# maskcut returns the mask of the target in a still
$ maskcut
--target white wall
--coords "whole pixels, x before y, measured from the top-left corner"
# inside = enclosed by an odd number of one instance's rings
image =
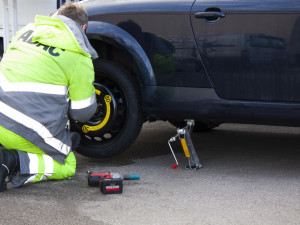
[[[33,22],[34,20],[35,15],[39,14],[48,16],[51,13],[55,12],[57,9],[57,0],[17,0],[17,5],[18,25],[18,29],[22,28],[24,26],[28,23]],[[0,0],[0,37],[3,37],[3,4],[2,0]],[[10,30],[11,32],[12,16],[12,11],[10,11],[9,24],[10,22]],[[10,6],[12,6],[12,1],[8,0]]]

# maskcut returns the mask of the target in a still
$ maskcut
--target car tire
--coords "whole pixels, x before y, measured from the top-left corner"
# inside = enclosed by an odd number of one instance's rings
[[[221,124],[219,123],[207,122],[195,121],[195,124],[193,128],[193,132],[197,133],[200,132],[208,132],[212,130],[214,128],[219,126]],[[186,126],[186,122],[180,121],[170,121],[170,123],[174,126],[178,128],[182,128]]]
[[[72,130],[80,133],[81,137],[81,141],[79,147],[76,151],[81,154],[93,158],[104,158],[113,156],[120,153],[129,147],[134,141],[140,132],[143,122],[141,110],[141,103],[138,83],[134,77],[122,68],[109,61],[103,60],[97,60],[94,62],[95,76],[95,80],[94,84],[96,91],[98,109],[94,116],[90,120],[85,123],[80,123],[75,121],[71,121]],[[86,128],[90,128],[87,132]]]

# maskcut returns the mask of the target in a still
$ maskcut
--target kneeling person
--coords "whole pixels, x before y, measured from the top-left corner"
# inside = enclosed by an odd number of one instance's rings
[[[11,182],[13,186],[18,187],[27,183],[51,179],[64,179],[75,174],[76,160],[72,151],[77,147],[80,141],[80,134],[68,131],[68,114],[72,119],[82,122],[87,121],[95,112],[97,108],[94,85],[94,71],[92,59],[99,57],[90,44],[85,34],[87,27],[88,19],[86,10],[78,4],[68,3],[60,8],[55,16],[49,17],[36,15],[35,24],[29,24],[18,32],[9,45],[0,64],[0,142],[6,149],[0,149],[0,191],[7,189],[6,181],[7,175],[12,178]]]

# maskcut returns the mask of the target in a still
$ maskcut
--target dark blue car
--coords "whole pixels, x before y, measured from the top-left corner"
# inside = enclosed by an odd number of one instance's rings
[[[98,111],[91,120],[84,124],[72,122],[73,129],[81,133],[82,140],[79,152],[90,157],[109,157],[124,150],[133,143],[145,121],[167,120],[176,126],[182,126],[187,118],[196,120],[195,131],[209,130],[223,123],[239,123],[300,126],[300,0],[294,0],[97,0],[81,1],[89,13],[89,25],[87,34],[91,43],[101,57],[94,62],[96,76],[95,83],[98,99]]]

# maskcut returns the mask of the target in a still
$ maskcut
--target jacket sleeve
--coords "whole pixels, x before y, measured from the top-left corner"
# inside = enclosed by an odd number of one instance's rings
[[[71,74],[69,84],[69,95],[71,102],[69,110],[69,114],[72,119],[80,122],[84,122],[90,119],[94,114],[97,108],[97,104],[95,90],[93,83],[94,83],[94,70],[91,58],[83,56],[74,64],[75,69],[73,73]]]

